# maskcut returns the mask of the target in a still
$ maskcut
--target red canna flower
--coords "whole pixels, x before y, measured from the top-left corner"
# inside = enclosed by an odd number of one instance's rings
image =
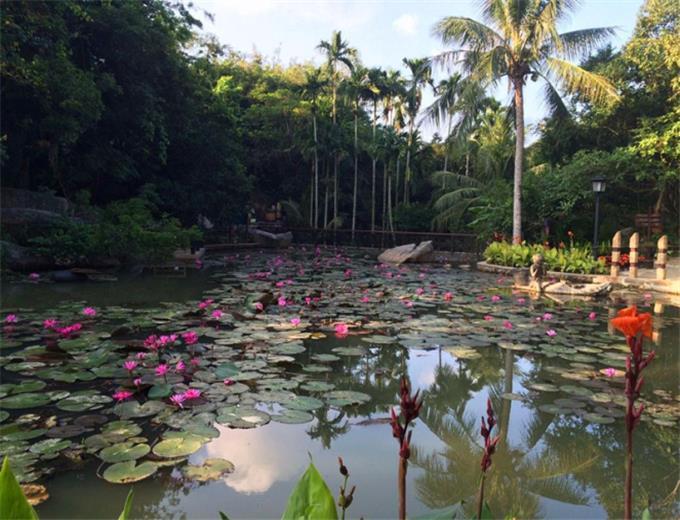
[[[647,313],[638,314],[637,307],[634,305],[618,312],[616,317],[611,320],[611,324],[628,338],[635,337],[640,333],[648,338],[652,338],[652,318],[651,314]]]

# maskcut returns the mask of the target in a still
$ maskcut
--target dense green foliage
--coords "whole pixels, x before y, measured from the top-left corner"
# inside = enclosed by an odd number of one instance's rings
[[[161,260],[170,256],[175,249],[189,247],[192,240],[198,240],[202,233],[194,226],[190,228],[183,228],[177,219],[164,215],[155,216],[149,204],[137,197],[126,201],[113,202],[101,210],[95,210],[89,221],[65,219],[47,234],[30,240],[36,251],[54,258],[63,265],[96,263],[100,259],[115,259],[123,261]]]
[[[244,221],[247,207],[262,209],[279,201],[291,201],[291,223],[316,227],[432,229],[475,233],[488,239],[495,234],[510,236],[513,220],[513,164],[516,153],[515,111],[484,95],[487,86],[455,74],[435,85],[430,60],[404,59],[404,72],[363,67],[350,44],[339,32],[318,46],[318,56],[326,61],[320,68],[308,63],[284,66],[258,55],[247,57],[232,51],[204,33],[189,6],[162,0],[63,1],[4,2],[3,14],[0,159],[5,187],[50,190],[73,201],[88,199],[97,207],[140,196],[188,227],[204,214],[221,230]],[[613,83],[620,97],[617,103],[595,105],[573,81],[563,84],[568,95],[564,104],[551,97],[553,113],[538,126],[539,138],[526,150],[522,185],[522,229],[526,240],[560,242],[568,229],[586,241],[592,234],[593,197],[589,179],[597,173],[607,176],[608,188],[602,199],[602,236],[633,225],[633,214],[655,209],[663,214],[667,231],[677,236],[678,182],[680,167],[680,49],[678,23],[680,7],[671,0],[647,0],[630,41],[620,50],[596,48],[608,31],[593,34],[587,45],[574,35],[573,48],[594,52],[579,65]],[[429,119],[443,131],[429,143],[424,141],[419,127]],[[423,92],[433,87],[436,103],[423,107]],[[560,62],[562,72],[575,70]]]
[[[548,270],[573,273],[597,274],[606,272],[606,265],[604,260],[594,260],[588,246],[583,247],[573,246],[569,247],[551,248],[538,244],[533,245],[521,244],[510,244],[506,242],[492,242],[486,249],[483,255],[486,262],[496,265],[518,267],[529,267],[532,263],[532,255],[539,254],[543,255],[544,264]]]

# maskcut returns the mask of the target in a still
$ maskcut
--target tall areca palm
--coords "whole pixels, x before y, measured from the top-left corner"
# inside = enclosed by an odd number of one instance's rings
[[[432,72],[430,59],[426,58],[419,58],[411,59],[405,58],[401,61],[408,67],[410,74],[410,78],[408,79],[405,99],[408,118],[408,138],[404,184],[404,203],[409,204],[409,183],[411,179],[411,152],[413,137],[416,125],[416,121],[422,101],[422,90],[425,85],[432,82]]]
[[[371,200],[371,231],[375,231],[375,202],[377,154],[376,128],[378,120],[377,107],[385,93],[386,81],[386,74],[381,68],[372,68],[368,70],[366,87],[367,87],[366,97],[372,104],[372,115],[371,119],[372,133],[371,155],[372,161]]]
[[[480,0],[484,23],[465,17],[446,17],[436,24],[432,32],[446,44],[458,47],[435,57],[439,62],[459,65],[471,78],[487,85],[494,85],[503,78],[507,79],[512,90],[515,113],[516,136],[513,195],[513,241],[520,242],[522,237],[521,214],[521,191],[524,151],[524,88],[527,78],[544,80],[547,98],[552,107],[566,110],[558,89],[567,94],[579,93],[596,103],[616,99],[617,94],[613,86],[603,77],[587,71],[568,61],[594,49],[613,34],[613,29],[607,27],[558,33],[557,24],[574,8],[575,2],[559,0]]]
[[[340,31],[334,31],[329,41],[321,41],[317,47],[320,50],[326,55],[328,71],[329,71],[332,95],[332,109],[331,114],[333,127],[337,134],[337,96],[338,86],[340,79],[339,70],[339,66],[343,65],[351,72],[354,67],[354,61],[357,56],[357,50],[349,46],[348,42],[343,40]],[[334,186],[333,196],[334,200],[333,222],[335,227],[337,227],[338,218],[338,206],[337,193],[338,185],[337,176],[339,157],[337,150],[334,156],[333,182]]]
[[[461,88],[462,83],[460,74],[456,73],[441,81],[434,90],[437,97],[427,110],[427,115],[436,125],[447,124],[447,131],[444,140],[444,165],[443,170],[448,172],[448,160],[452,128]]]
[[[326,85],[326,81],[320,68],[315,68],[305,72],[305,82],[303,85],[303,98],[310,100],[313,123],[314,155],[314,176],[312,197],[313,219],[313,228],[318,228],[319,210],[319,166],[318,143],[317,113],[318,107],[318,100]]]

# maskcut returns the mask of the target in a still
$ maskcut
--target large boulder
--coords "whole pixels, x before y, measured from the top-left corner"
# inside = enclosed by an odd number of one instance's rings
[[[407,262],[416,263],[431,262],[432,260],[434,249],[431,241],[424,241],[417,245],[415,243],[402,245],[386,250],[378,256],[378,261],[382,263],[387,263],[399,265]]]
[[[18,271],[36,271],[50,269],[54,267],[55,263],[53,259],[36,254],[28,248],[6,241],[0,241],[0,248],[2,255],[3,262],[7,268]]]

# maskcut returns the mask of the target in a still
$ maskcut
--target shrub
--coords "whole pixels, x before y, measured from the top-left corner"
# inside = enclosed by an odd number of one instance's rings
[[[191,241],[200,239],[201,233],[195,226],[188,229],[183,228],[177,219],[164,215],[155,216],[152,205],[140,199],[131,199],[127,201],[112,203],[103,210],[97,212],[93,223],[70,219],[66,219],[50,230],[49,234],[33,238],[29,240],[39,253],[54,257],[58,262],[66,265],[81,262],[89,262],[98,257],[113,257],[123,262],[136,261],[159,261],[169,258],[175,249],[188,247]]]
[[[538,244],[510,244],[506,242],[492,242],[484,252],[485,261],[491,264],[516,267],[529,267],[532,263],[532,255],[537,254],[542,254],[546,268],[551,271],[591,274],[606,273],[606,263],[601,259],[596,260],[592,258],[590,246],[572,246],[568,248],[551,248]]]

